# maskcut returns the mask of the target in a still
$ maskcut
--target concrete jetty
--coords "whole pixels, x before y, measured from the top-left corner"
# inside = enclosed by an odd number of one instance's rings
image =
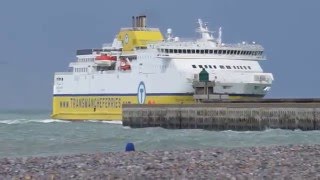
[[[133,128],[154,127],[161,127],[171,129],[195,129],[218,130],[235,130],[239,131],[256,130],[264,130],[270,128],[311,130],[320,130],[320,100],[309,99],[301,99],[299,100],[260,100],[256,101],[252,100],[248,101],[220,101],[207,103],[195,104],[165,105],[132,105],[134,104],[123,105],[123,126],[129,126]]]

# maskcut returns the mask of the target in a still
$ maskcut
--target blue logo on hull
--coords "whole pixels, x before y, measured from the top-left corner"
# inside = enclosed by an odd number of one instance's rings
[[[144,104],[146,99],[146,90],[145,85],[143,81],[141,81],[138,87],[138,93],[137,91],[138,95],[137,93],[138,101],[139,104]]]

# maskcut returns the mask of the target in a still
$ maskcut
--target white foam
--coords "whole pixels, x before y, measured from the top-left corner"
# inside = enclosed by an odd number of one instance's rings
[[[14,119],[10,120],[0,120],[0,123],[5,124],[19,124],[26,123],[27,120],[25,119]]]
[[[122,125],[122,121],[110,121],[96,120],[89,120],[87,121],[96,123],[98,122],[101,123],[114,124],[118,124]]]
[[[57,122],[62,123],[60,122],[68,123],[69,121],[58,120],[50,119],[43,119],[35,120],[19,119],[12,119],[10,120],[0,120],[0,123],[5,124],[20,124],[33,123],[31,122],[36,123],[34,122],[39,123],[52,123]]]
[[[70,121],[59,120],[53,119],[44,119],[42,120],[30,120],[30,122],[34,122],[45,123],[53,123],[57,122],[70,123]]]
[[[118,124],[122,125],[122,121],[103,121],[103,123],[114,124]]]

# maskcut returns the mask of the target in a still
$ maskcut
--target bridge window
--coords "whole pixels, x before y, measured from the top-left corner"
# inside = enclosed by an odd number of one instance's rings
[[[209,54],[213,54],[213,50],[209,50]]]
[[[202,70],[203,66],[202,65],[198,65],[200,69],[201,68]]]
[[[216,65],[213,65],[214,69],[217,69]]]
[[[251,69],[250,65],[249,67],[248,65],[248,69]]]
[[[191,52],[190,48],[189,50],[188,48],[187,53],[190,54]]]
[[[222,69],[224,69],[226,68],[222,65],[218,66]]]
[[[223,50],[223,54],[226,54],[226,50]]]
[[[196,65],[192,65],[193,68],[196,68]]]
[[[227,50],[227,54],[230,54],[230,50]]]
[[[177,49],[174,49],[174,53],[177,53]]]
[[[231,69],[231,67],[230,66],[226,66],[227,69]]]
[[[217,54],[219,52],[216,50],[214,50],[214,54]]]
[[[182,50],[180,49],[179,48],[178,53],[182,53]]]
[[[193,48],[192,53],[192,54],[196,54],[194,53],[196,52]]]
[[[169,53],[169,50],[167,49],[165,49],[165,53]]]
[[[196,50],[196,54],[199,54],[200,51],[198,50]]]
[[[218,50],[218,54],[222,54],[222,50]]]
[[[239,51],[237,51],[237,55],[240,55],[241,52]]]
[[[206,48],[205,53],[206,54],[208,54],[208,50]]]
[[[236,69],[236,66],[233,66],[234,69]]]
[[[212,66],[210,65],[208,65],[211,70],[212,68]]]
[[[208,66],[206,65],[203,66],[206,68],[208,68]]]
[[[201,54],[204,54],[204,50],[201,50]]]
[[[247,69],[247,67],[245,66],[242,67],[245,69]]]
[[[170,49],[169,52],[172,53],[173,53],[173,49]]]
[[[186,53],[186,49],[183,49],[183,53],[185,54]]]

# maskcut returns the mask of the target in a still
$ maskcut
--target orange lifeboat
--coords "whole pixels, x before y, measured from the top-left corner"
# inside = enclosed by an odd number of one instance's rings
[[[109,65],[110,65],[116,62],[116,58],[115,56],[111,56],[106,54],[102,54],[102,55],[96,57],[95,60],[96,63],[99,64],[104,65],[102,64]]]

